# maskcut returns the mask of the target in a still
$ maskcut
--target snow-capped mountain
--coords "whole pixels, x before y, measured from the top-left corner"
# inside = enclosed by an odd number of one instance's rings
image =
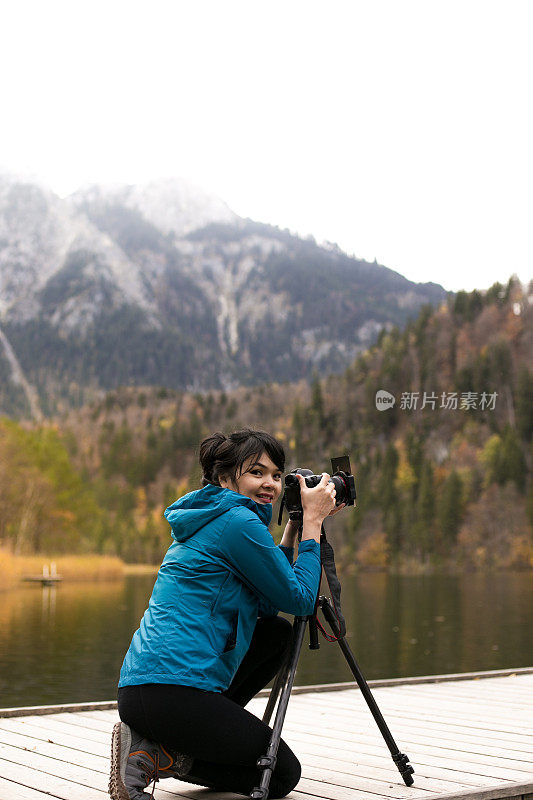
[[[310,375],[314,371],[340,370],[386,326],[403,323],[421,304],[441,301],[445,290],[434,284],[414,284],[387,268],[350,258],[333,246],[323,247],[273,227],[238,217],[219,199],[176,179],[154,182],[144,186],[88,187],[65,199],[32,182],[0,175],[0,378],[0,408],[12,413],[29,410],[28,394],[19,376],[36,389],[46,412],[55,409],[59,398],[78,403],[95,391],[123,384],[153,384],[196,390],[273,380],[290,380]]]

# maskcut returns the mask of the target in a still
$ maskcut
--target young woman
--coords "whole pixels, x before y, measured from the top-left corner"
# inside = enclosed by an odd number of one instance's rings
[[[298,525],[289,521],[278,547],[268,530],[274,504],[281,492],[285,457],[281,444],[266,432],[245,429],[229,436],[217,432],[200,443],[200,461],[203,471],[203,488],[185,495],[166,509],[165,516],[171,526],[173,541],[163,561],[148,606],[124,660],[119,683],[118,704],[120,719],[113,732],[109,793],[113,800],[139,800],[150,797],[143,790],[161,777],[173,777],[219,790],[249,794],[261,778],[255,762],[267,749],[272,730],[243,707],[274,677],[281,665],[291,638],[291,623],[277,615],[278,611],[304,616],[313,613],[320,575],[319,534],[324,517],[335,512],[335,488],[325,472],[319,485],[310,490],[299,476],[303,511],[303,533],[295,563],[292,556]],[[270,785],[270,798],[283,797],[295,787],[301,775],[300,762],[282,739]]]

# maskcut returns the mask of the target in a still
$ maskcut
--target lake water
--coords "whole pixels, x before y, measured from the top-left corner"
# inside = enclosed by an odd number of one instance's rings
[[[501,573],[407,577],[373,574],[341,577],[343,610],[348,629],[348,641],[367,679],[524,667],[533,665],[533,573]],[[5,707],[115,699],[118,673],[126,650],[146,606],[154,582],[153,576],[130,576],[119,582],[94,584],[64,584],[50,588],[28,585],[0,594],[0,708]],[[296,684],[326,683],[351,680],[351,675],[338,646],[321,640],[320,651],[310,651],[305,643],[296,678]]]

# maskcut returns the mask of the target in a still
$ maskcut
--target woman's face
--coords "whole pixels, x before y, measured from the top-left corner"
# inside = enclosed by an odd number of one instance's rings
[[[219,483],[224,488],[228,488],[250,498],[260,504],[270,504],[275,502],[281,493],[282,485],[282,473],[264,451],[258,458],[253,457],[244,462],[242,471],[234,483],[227,479],[221,477]]]

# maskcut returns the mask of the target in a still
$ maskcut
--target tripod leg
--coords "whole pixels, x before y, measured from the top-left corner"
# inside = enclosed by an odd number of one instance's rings
[[[339,645],[363,695],[381,733],[390,751],[392,757],[406,785],[411,786],[414,782],[412,777],[414,770],[409,761],[408,756],[400,752],[365,679],[344,637],[338,637],[338,628],[334,611],[328,599],[321,596],[320,606],[326,619],[337,639]]]
[[[260,757],[257,762],[257,766],[262,770],[260,785],[254,788],[250,794],[251,800],[267,800],[271,776],[276,764],[277,755],[281,733],[294,680],[308,617],[296,617],[293,626],[293,639],[288,661],[288,666],[284,671],[286,675],[274,722],[271,739],[268,746],[266,755]]]
[[[283,664],[276,676],[274,683],[270,692],[266,708],[265,709],[262,720],[265,724],[269,725],[279,695],[286,681],[289,669],[289,663],[288,658]],[[288,657],[290,659],[290,653]]]

